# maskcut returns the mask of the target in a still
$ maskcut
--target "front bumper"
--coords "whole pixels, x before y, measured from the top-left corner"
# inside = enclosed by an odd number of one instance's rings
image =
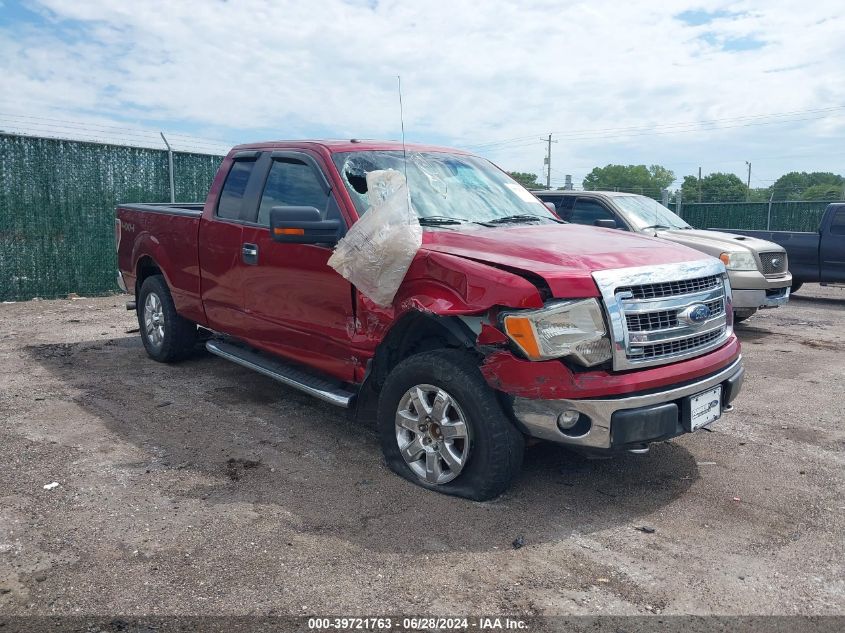
[[[668,439],[689,431],[685,425],[683,399],[722,384],[721,410],[725,411],[740,391],[744,377],[744,370],[740,357],[730,365],[709,376],[667,388],[607,399],[570,399],[544,400],[515,397],[513,403],[514,417],[525,433],[539,439],[591,449],[610,450],[627,450],[640,448],[651,442]],[[578,411],[581,417],[572,429],[562,431],[557,423],[560,414],[568,410]]]
[[[759,308],[765,308],[776,307],[787,303],[792,282],[792,275],[788,272],[776,276],[766,277],[759,271],[741,271],[727,270],[732,290],[732,303],[734,310],[755,310]]]
[[[741,290],[733,289],[733,307],[736,311],[751,310],[762,308],[772,308],[784,305],[788,302],[790,295],[790,286],[785,287],[770,289]]]

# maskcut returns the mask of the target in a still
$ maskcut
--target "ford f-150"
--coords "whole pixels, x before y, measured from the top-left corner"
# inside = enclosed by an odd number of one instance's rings
[[[386,462],[396,473],[426,488],[481,501],[501,494],[521,468],[525,438],[537,438],[592,452],[645,451],[650,444],[696,430],[717,420],[739,393],[744,375],[738,341],[732,329],[731,289],[723,262],[683,246],[632,233],[562,223],[536,198],[487,160],[453,149],[353,140],[274,142],[237,146],[225,157],[204,204],[122,204],[117,208],[115,225],[120,284],[133,295],[145,351],[156,361],[171,362],[187,357],[201,340],[209,352],[257,371],[332,404],[349,409],[355,420],[375,420]],[[423,239],[389,307],[379,306],[328,265],[334,247],[367,211],[368,173],[393,169],[404,175]]]
[[[821,220],[818,231],[812,232],[766,231],[756,230],[730,230],[736,233],[777,243],[785,249],[789,257],[789,266],[792,277],[792,291],[797,292],[804,283],[819,283],[823,285],[845,285],[845,203],[834,203],[827,206]]]
[[[554,204],[556,212],[562,219],[573,223],[594,225],[654,235],[695,249],[721,259],[726,265],[732,289],[734,313],[737,321],[745,320],[762,308],[778,307],[788,302],[792,280],[788,267],[787,254],[782,247],[770,241],[711,230],[696,230],[672,211],[651,198],[631,193],[599,191],[536,191],[536,195],[545,202]]]

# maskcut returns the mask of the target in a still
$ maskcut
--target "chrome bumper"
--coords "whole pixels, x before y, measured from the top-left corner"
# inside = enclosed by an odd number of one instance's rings
[[[748,309],[769,308],[777,307],[785,304],[789,301],[790,291],[790,286],[786,287],[766,290],[765,289],[743,290],[733,289],[733,308],[736,310]]]
[[[118,286],[122,292],[126,293],[129,291],[128,290],[122,275],[122,272],[118,271],[117,276],[117,282]]]
[[[611,430],[613,424],[627,425],[640,424],[644,431],[643,439],[637,443],[642,444],[667,438],[683,433],[681,400],[724,383],[721,406],[723,412],[740,391],[744,374],[741,357],[729,366],[710,376],[696,381],[662,391],[616,398],[589,400],[538,400],[516,397],[513,404],[515,418],[524,432],[530,436],[548,441],[594,449],[613,449]],[[665,420],[667,414],[672,416],[672,404],[677,405],[675,410],[676,422],[673,433],[661,433],[649,439],[646,424],[636,419],[639,413],[644,420],[650,415],[658,413]],[[580,421],[572,430],[581,434],[568,434],[558,428],[558,417],[566,410],[575,410],[590,420],[586,429],[579,427]],[[614,414],[626,413],[615,420]]]

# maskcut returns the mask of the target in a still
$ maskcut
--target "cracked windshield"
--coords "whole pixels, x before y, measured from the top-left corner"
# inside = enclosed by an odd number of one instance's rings
[[[522,186],[487,161],[473,156],[435,152],[409,152],[405,160],[402,151],[361,151],[335,154],[334,160],[359,214],[363,214],[370,205],[367,195],[366,174],[374,170],[393,169],[407,174],[412,206],[423,225],[451,225],[474,223],[494,226],[509,223],[552,223],[559,222],[545,206]]]

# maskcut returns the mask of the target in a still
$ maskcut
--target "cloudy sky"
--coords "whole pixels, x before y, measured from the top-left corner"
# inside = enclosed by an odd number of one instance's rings
[[[552,132],[552,185],[561,185],[567,173],[578,183],[593,166],[611,163],[664,164],[681,177],[698,171],[731,171],[745,177],[745,160],[752,161],[752,186],[765,186],[787,170],[845,171],[845,4],[840,0],[657,1],[619,0],[558,1],[236,0],[0,0],[0,128],[53,136],[97,138],[143,145],[158,144],[157,130],[165,130],[176,147],[215,151],[234,143],[274,138],[341,137],[400,138],[396,76],[401,74],[407,139],[470,148],[510,170],[543,172],[544,138]]]

